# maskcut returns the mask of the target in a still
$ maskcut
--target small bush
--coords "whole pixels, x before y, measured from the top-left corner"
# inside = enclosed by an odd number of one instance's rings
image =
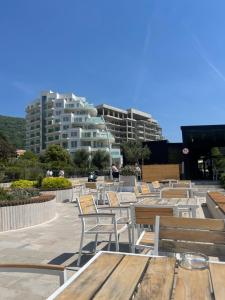
[[[125,176],[135,176],[136,172],[135,174],[135,167],[131,166],[127,166],[123,167],[120,173],[120,175]]]
[[[225,173],[222,173],[220,176],[220,181],[222,186],[225,187]]]
[[[11,188],[16,189],[26,189],[33,188],[35,187],[37,183],[36,181],[22,180],[17,180],[19,181],[15,181],[11,184]]]
[[[72,186],[72,184],[68,179],[64,178],[55,177],[53,178],[43,178],[41,187],[43,190],[51,190],[64,189],[71,188]]]
[[[36,189],[24,189],[20,188],[16,189],[12,189],[12,190],[0,188],[0,201],[20,201],[29,199],[33,197],[36,197],[40,195],[40,192]]]

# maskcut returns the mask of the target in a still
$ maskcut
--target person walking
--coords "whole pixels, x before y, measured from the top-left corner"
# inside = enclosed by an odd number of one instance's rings
[[[137,181],[140,181],[141,179],[141,169],[139,165],[138,164],[137,162],[135,165],[135,173]]]
[[[112,168],[111,166],[113,179],[115,181],[117,181],[119,180],[119,171],[115,164],[112,164]]]

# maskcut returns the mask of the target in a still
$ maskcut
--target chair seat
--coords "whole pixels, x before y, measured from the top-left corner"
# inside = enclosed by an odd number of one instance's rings
[[[154,244],[155,232],[145,232],[147,231],[143,232],[143,233],[140,239],[139,240],[138,245],[143,246],[153,246]]]
[[[87,235],[89,232],[89,234],[96,233],[104,233],[102,234],[107,233],[105,234],[115,233],[114,226],[113,224],[99,224],[95,225],[95,226],[91,228],[86,231]],[[127,229],[127,226],[124,224],[119,224],[118,223],[117,228],[118,233],[119,233]]]

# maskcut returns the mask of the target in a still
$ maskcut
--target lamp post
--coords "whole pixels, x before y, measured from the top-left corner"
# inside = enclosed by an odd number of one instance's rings
[[[105,121],[105,129],[107,133],[107,138],[109,150],[109,165],[110,175],[110,179],[112,179],[112,167],[111,169],[112,163],[111,149],[111,145],[109,137],[109,132]]]

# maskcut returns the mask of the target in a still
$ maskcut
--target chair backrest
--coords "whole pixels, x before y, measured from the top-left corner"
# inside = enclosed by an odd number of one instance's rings
[[[191,183],[184,183],[180,182],[178,183],[172,183],[172,187],[175,188],[191,188]]]
[[[118,198],[118,194],[117,193],[113,191],[110,191],[106,193],[107,198],[110,206],[112,207],[116,207],[120,206],[120,202]]]
[[[160,188],[160,184],[159,181],[154,181],[153,180],[152,185],[154,189],[159,189]]]
[[[93,195],[88,194],[90,195],[83,195],[78,198],[78,207],[81,214],[97,213],[97,210],[93,196]]]
[[[136,206],[132,206],[132,211],[131,209],[132,217],[132,221],[134,224],[145,225],[154,225],[155,223],[155,217],[159,215],[162,216],[173,216],[174,212],[174,210],[172,207],[168,207],[164,206],[165,207],[159,206],[148,206],[134,205]]]
[[[141,185],[141,192],[142,194],[146,194],[150,193],[149,187],[147,183],[146,182],[142,182]]]
[[[224,220],[220,219],[208,219],[188,218],[184,218],[161,216],[157,216],[155,225],[156,229],[156,237],[158,241],[154,245],[160,249],[160,250],[170,252],[196,252],[203,253],[210,256],[225,256],[225,227]],[[154,254],[158,254],[156,250]]]
[[[97,189],[97,183],[95,182],[86,182],[85,185],[86,188],[89,189]]]
[[[165,188],[160,191],[160,198],[189,198],[189,191],[188,189],[176,188]]]

